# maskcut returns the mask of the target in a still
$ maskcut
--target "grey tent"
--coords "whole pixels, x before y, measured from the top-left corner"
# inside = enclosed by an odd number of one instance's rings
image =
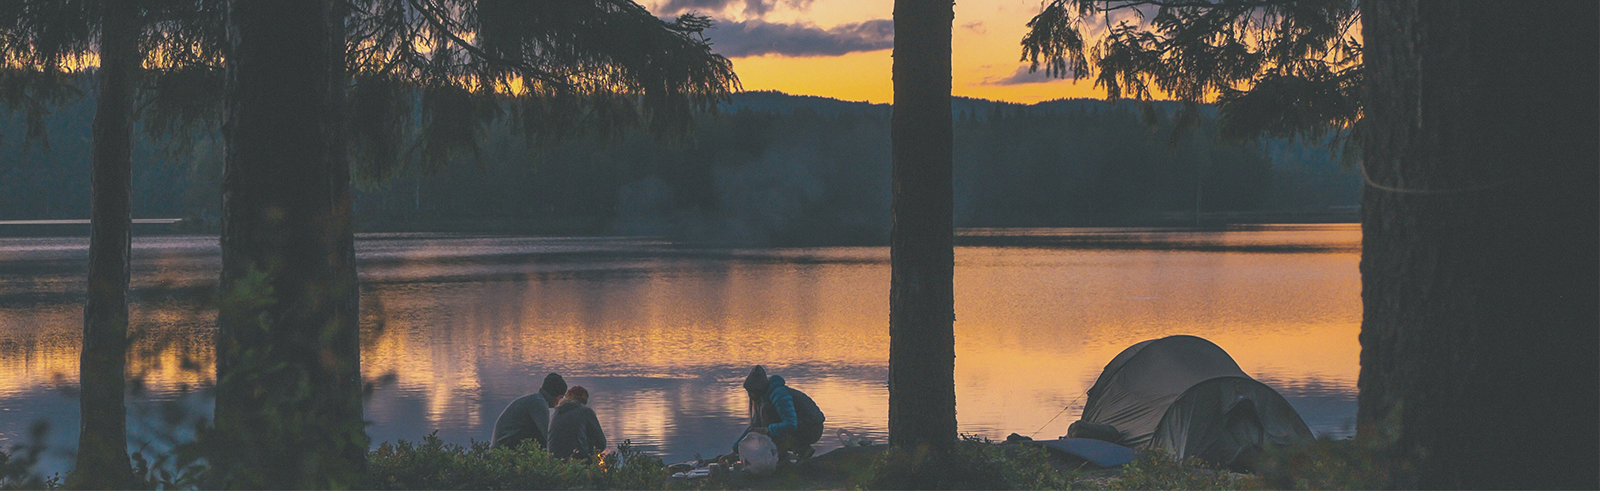
[[[1181,460],[1194,457],[1229,467],[1247,466],[1249,458],[1267,446],[1300,443],[1315,439],[1298,413],[1276,391],[1245,374],[1228,354],[1214,343],[1198,337],[1182,335],[1140,342],[1122,351],[1108,364],[1091,389],[1080,421],[1069,430],[1069,436],[1088,436],[1097,425],[1110,425],[1115,442],[1130,447],[1163,448]]]

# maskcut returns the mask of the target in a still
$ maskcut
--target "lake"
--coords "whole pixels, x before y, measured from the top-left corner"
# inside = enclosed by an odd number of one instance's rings
[[[375,385],[365,407],[373,441],[416,440],[432,432],[450,443],[489,439],[496,416],[513,399],[536,390],[545,373],[560,372],[571,385],[584,385],[612,445],[627,440],[672,462],[727,452],[745,423],[742,377],[756,363],[812,396],[828,417],[819,452],[839,446],[839,428],[886,441],[889,255],[887,247],[737,248],[701,246],[644,238],[558,238],[368,233],[358,238],[363,298],[363,373]],[[999,440],[1013,432],[1045,439],[1062,435],[1081,409],[1086,391],[1112,356],[1138,341],[1177,334],[1204,336],[1228,351],[1245,371],[1283,394],[1317,434],[1338,437],[1353,434],[1361,325],[1358,224],[1245,226],[1201,231],[1174,229],[1017,229],[963,230],[956,254],[956,374],[959,431]],[[87,238],[0,238],[0,447],[25,443],[36,420],[48,422],[46,471],[64,470],[77,437],[76,390]],[[156,236],[135,238],[132,319],[135,336],[128,366],[136,385],[130,400],[131,447],[158,450],[187,435],[182,422],[209,413],[214,312],[202,300],[214,285],[221,258],[215,237]]]

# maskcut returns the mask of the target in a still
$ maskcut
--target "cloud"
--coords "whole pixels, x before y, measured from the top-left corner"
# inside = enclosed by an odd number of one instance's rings
[[[690,12],[721,13],[726,12],[734,7],[743,5],[742,12],[747,17],[761,17],[781,5],[787,5],[797,10],[803,10],[809,7],[814,0],[665,0],[658,8],[660,14],[674,14]]]
[[[1029,65],[1020,65],[1013,74],[1003,77],[986,77],[982,84],[985,85],[996,85],[1003,86],[1058,82],[1069,79],[1054,78],[1047,76],[1043,67],[1038,71],[1029,73]]]
[[[731,58],[772,54],[795,57],[812,57],[837,56],[855,52],[875,51],[892,48],[894,39],[893,20],[881,19],[841,25],[826,29],[808,24],[772,23],[756,19],[737,22],[719,21],[715,30],[707,33],[718,53]],[[713,1],[709,0],[684,0],[689,1]]]
[[[987,30],[985,24],[981,21],[976,21],[959,26],[980,35],[986,34]]]

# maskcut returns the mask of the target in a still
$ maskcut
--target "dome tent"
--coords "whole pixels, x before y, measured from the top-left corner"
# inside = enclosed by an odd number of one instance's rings
[[[1207,340],[1193,336],[1181,335],[1140,342],[1120,352],[1105,368],[1088,393],[1080,423],[1075,423],[1068,436],[1087,432],[1090,423],[1114,427],[1123,446],[1162,448],[1180,459],[1195,458],[1230,467],[1246,466],[1250,457],[1267,446],[1309,442],[1315,438],[1301,417],[1278,392],[1246,375],[1224,350]]]

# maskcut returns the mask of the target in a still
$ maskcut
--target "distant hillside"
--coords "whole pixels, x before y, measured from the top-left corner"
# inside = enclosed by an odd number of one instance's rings
[[[450,230],[516,233],[606,233],[663,235],[685,240],[775,245],[884,243],[889,229],[890,106],[770,92],[748,92],[735,95],[718,116],[703,116],[687,142],[658,142],[642,131],[632,131],[617,141],[575,141],[537,152],[530,151],[523,137],[502,124],[486,126],[481,158],[438,169],[419,169],[415,162],[391,179],[359,184],[355,207],[363,230]],[[954,101],[956,225],[970,227],[1182,224],[1198,209],[1213,216],[1320,212],[1357,206],[1362,186],[1358,172],[1339,163],[1326,144],[1273,140],[1247,145],[1216,143],[1214,120],[1172,141],[1171,103],[1162,103],[1153,127],[1134,105],[1082,99],[1024,105],[958,97]],[[59,108],[47,119],[51,146],[24,145],[21,114],[0,112],[0,219],[80,219],[89,216],[88,146],[94,101],[88,96]],[[214,228],[220,213],[221,143],[198,139],[188,153],[178,153],[139,134],[134,145],[133,215],[140,218],[182,217],[204,229]]]
[[[892,109],[890,104],[878,104],[860,101],[848,101],[820,96],[792,95],[777,91],[747,91],[733,95],[732,100],[721,106],[724,111],[733,112],[743,109],[789,114],[795,110],[802,108],[826,115],[848,114],[881,114],[887,116]],[[1075,110],[1103,110],[1115,106],[1107,101],[1099,99],[1059,99],[1030,104],[1023,104],[956,96],[952,98],[952,113],[958,117],[968,114],[979,120],[986,120],[996,107],[1015,108],[1021,107],[1033,112],[1050,113],[1062,113]],[[1154,106],[1169,113],[1177,109],[1179,102],[1157,101]],[[1125,102],[1121,107],[1138,107],[1132,102]]]
[[[732,112],[746,110],[790,114],[801,107],[821,114],[836,115],[843,113],[856,114],[870,113],[887,115],[891,105],[854,101],[847,101],[831,98],[815,96],[791,95],[775,91],[747,91],[733,95],[732,101],[722,104],[723,111]]]

